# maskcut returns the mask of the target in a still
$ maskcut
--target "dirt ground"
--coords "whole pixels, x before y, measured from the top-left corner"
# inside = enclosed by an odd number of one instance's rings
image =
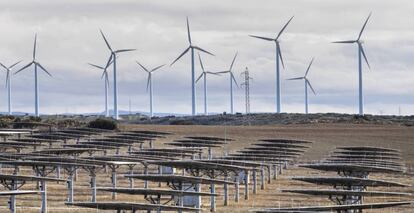
[[[411,174],[372,174],[371,178],[389,180],[414,185],[414,127],[408,127],[389,125],[341,124],[324,125],[320,124],[307,124],[305,125],[256,126],[200,126],[134,125],[122,126],[123,131],[135,129],[164,131],[174,133],[168,137],[155,141],[155,147],[165,147],[162,143],[186,136],[192,135],[225,137],[235,139],[224,147],[213,151],[215,156],[223,155],[227,152],[231,153],[246,147],[259,139],[274,138],[302,139],[314,142],[311,147],[296,163],[320,160],[328,155],[337,146],[374,146],[401,149],[403,158]],[[243,212],[264,207],[295,206],[332,204],[327,198],[286,193],[281,193],[279,189],[316,188],[322,187],[295,181],[291,181],[287,177],[294,176],[317,175],[336,175],[323,173],[314,170],[299,168],[292,165],[276,180],[272,180],[272,184],[266,185],[265,190],[258,190],[257,194],[251,194],[249,200],[243,200],[243,186],[240,190],[241,195],[240,202],[236,203],[233,199],[234,195],[234,187],[230,187],[230,201],[228,206],[223,206],[223,196],[217,197],[217,212]],[[66,198],[66,183],[49,183],[48,190],[49,212],[69,212],[73,213],[94,212],[108,212],[88,209],[74,208],[69,208],[64,205]],[[84,171],[79,171],[78,179],[75,183],[75,201],[90,201],[90,191],[88,174]],[[18,196],[17,201],[17,212],[38,212],[40,205],[40,195]],[[408,197],[393,197],[367,198],[364,203],[386,201],[399,201],[414,200],[413,196]],[[110,172],[102,171],[98,176],[98,187],[110,186]],[[383,210],[369,210],[363,212],[412,212],[413,205]],[[142,196],[131,196],[119,194],[117,200],[136,202],[145,202]],[[373,190],[405,192],[414,193],[414,186],[406,188],[377,188]],[[128,180],[121,175],[127,170],[121,170],[118,176],[118,187],[128,187]],[[111,193],[103,192],[98,192],[98,201],[111,201]],[[1,197],[0,202],[0,212],[8,212],[7,197]],[[203,204],[204,212],[209,212],[210,198],[203,198]],[[27,184],[21,189],[34,189],[35,184]],[[142,181],[135,181],[136,187],[143,187]],[[26,174],[32,174],[31,168],[21,171]],[[137,167],[135,173],[142,173],[142,167]],[[222,187],[218,186],[217,192],[222,194]],[[207,192],[209,187],[203,186],[202,190]],[[156,182],[149,186],[157,187]],[[3,169],[6,173],[11,171]]]

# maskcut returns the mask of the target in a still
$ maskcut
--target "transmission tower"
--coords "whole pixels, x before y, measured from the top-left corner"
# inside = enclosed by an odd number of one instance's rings
[[[247,67],[246,67],[245,71],[240,74],[243,75],[244,75],[244,83],[240,84],[245,88],[245,106],[246,114],[250,114],[250,79],[252,79],[249,74],[249,71]]]

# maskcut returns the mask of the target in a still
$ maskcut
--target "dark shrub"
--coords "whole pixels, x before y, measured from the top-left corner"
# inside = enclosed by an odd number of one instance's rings
[[[98,118],[98,119],[91,121],[88,123],[88,127],[91,128],[104,129],[109,130],[113,130],[117,129],[117,125],[116,121],[108,119],[106,119]]]
[[[171,125],[194,125],[194,122],[187,120],[173,120],[175,121],[171,121],[170,124]]]

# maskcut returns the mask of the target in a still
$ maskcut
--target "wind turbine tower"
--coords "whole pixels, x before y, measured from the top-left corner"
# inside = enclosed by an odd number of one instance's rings
[[[38,67],[51,77],[53,76],[40,64],[40,63],[36,61],[36,50],[37,34],[35,34],[34,44],[32,61],[28,64],[20,69],[16,72],[13,74],[16,74],[31,66],[32,65],[34,65],[34,69],[35,85],[34,92],[35,90],[35,116],[38,117],[39,117],[39,99],[38,76],[38,71],[37,69]]]
[[[275,38],[271,38],[259,36],[251,35],[249,36],[252,37],[268,41],[274,42],[276,46],[276,58],[275,56],[276,62],[276,111],[277,113],[281,113],[281,87],[280,72],[279,63],[281,63],[283,68],[285,68],[285,67],[280,46],[280,41],[279,39],[282,34],[286,28],[293,18],[293,15],[289,20],[283,27]]]
[[[8,115],[12,115],[12,111],[11,100],[12,99],[11,94],[11,76],[12,68],[16,65],[20,63],[22,61],[19,61],[15,63],[8,67],[0,63],[0,66],[4,68],[6,71],[6,87],[8,95],[7,97],[8,103]]]
[[[192,103],[192,115],[195,116],[196,114],[196,101],[195,74],[194,52],[194,50],[198,50],[200,51],[214,56],[213,54],[197,46],[193,45],[191,38],[189,23],[188,16],[187,18],[187,33],[188,37],[189,45],[171,64],[170,66],[171,66],[177,61],[190,50],[191,54],[191,89],[192,99],[191,97]]]
[[[367,57],[363,48],[363,43],[364,43],[361,39],[362,34],[371,16],[371,12],[365,22],[356,40],[337,41],[332,43],[340,43],[349,44],[356,43],[358,47],[358,77],[359,77],[358,81],[359,85],[359,91],[358,89],[359,95],[359,115],[362,116],[364,115],[364,109],[363,90],[363,82],[362,77],[363,79],[362,70],[362,55],[369,69],[370,69],[370,66]]]

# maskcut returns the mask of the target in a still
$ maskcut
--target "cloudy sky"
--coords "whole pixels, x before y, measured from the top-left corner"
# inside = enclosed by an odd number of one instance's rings
[[[154,91],[154,112],[191,113],[190,56],[186,55],[173,66],[168,66],[187,46],[185,18],[189,16],[193,42],[197,45],[212,52],[215,56],[202,55],[205,67],[211,71],[227,69],[235,52],[240,52],[234,68],[238,82],[242,81],[241,73],[247,66],[253,78],[251,85],[251,112],[275,112],[275,55],[273,43],[247,37],[251,34],[274,37],[289,18],[296,15],[280,39],[286,67],[282,72],[282,111],[287,112],[304,112],[304,82],[285,81],[286,78],[302,76],[311,58],[316,57],[308,77],[317,92],[316,96],[310,95],[310,112],[323,112],[357,113],[357,45],[331,44],[336,40],[347,40],[356,38],[366,17],[372,11],[372,16],[362,37],[370,64],[371,71],[364,65],[365,112],[375,114],[398,114],[400,108],[402,114],[414,114],[414,12],[414,3],[409,0],[380,1],[376,0],[351,0],[343,1],[321,0],[251,0],[207,0],[153,0],[149,1],[127,0],[62,0],[58,1],[36,0],[16,1],[0,0],[0,25],[2,29],[0,36],[0,61],[8,65],[20,60],[24,60],[18,68],[31,61],[34,33],[38,32],[38,61],[52,73],[53,78],[40,73],[40,113],[71,113],[101,112],[104,108],[103,83],[100,71],[88,66],[87,62],[104,64],[110,54],[99,32],[101,28],[114,48],[138,48],[136,52],[121,54],[118,61],[119,97],[120,110],[128,110],[130,99],[133,111],[148,111],[148,95],[145,89],[147,75],[135,64],[136,60],[149,67],[169,64],[153,75]],[[33,68],[13,76],[13,111],[33,112],[34,92],[34,81]],[[209,106],[211,112],[229,111],[229,94],[228,75],[208,78]],[[0,111],[7,111],[5,83],[5,72],[0,72]],[[235,87],[235,111],[244,112],[244,89]],[[197,85],[197,111],[203,112],[202,82]],[[198,76],[201,70],[197,61],[196,66]]]

